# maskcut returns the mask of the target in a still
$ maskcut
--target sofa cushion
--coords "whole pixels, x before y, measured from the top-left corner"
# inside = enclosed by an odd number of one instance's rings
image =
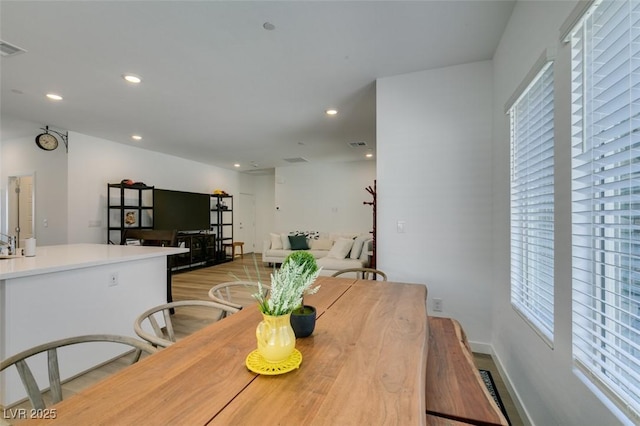
[[[327,257],[337,259],[344,259],[349,253],[353,245],[353,240],[348,238],[339,238],[328,252]]]
[[[290,244],[292,250],[308,250],[309,248],[308,244],[307,243],[307,238],[303,235],[289,235],[288,237]]]
[[[311,248],[315,250],[327,250],[327,251],[331,249],[333,245],[333,241],[329,239],[321,238],[320,238],[316,240],[311,240]]]
[[[360,256],[363,249],[364,242],[369,239],[372,238],[368,235],[365,234],[358,236],[354,241],[349,257],[352,259],[358,259]]]
[[[280,234],[278,234],[270,233],[270,238],[271,242],[270,249],[275,250],[279,250],[283,248]]]
[[[288,234],[283,233],[283,234],[280,235],[281,239],[282,247],[283,250],[291,250],[291,247]]]

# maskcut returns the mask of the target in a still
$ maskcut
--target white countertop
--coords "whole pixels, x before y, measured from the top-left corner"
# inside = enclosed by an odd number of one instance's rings
[[[69,245],[44,246],[36,248],[36,257],[22,257],[7,259],[0,259],[0,280],[24,277],[48,273],[57,272],[108,264],[189,252],[187,248],[121,245],[92,244],[73,244]]]

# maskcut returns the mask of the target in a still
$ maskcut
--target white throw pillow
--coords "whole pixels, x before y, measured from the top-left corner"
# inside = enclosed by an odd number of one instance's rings
[[[285,233],[284,233],[280,235],[281,239],[282,249],[285,250],[291,250],[291,247],[289,239],[289,235]]]
[[[363,249],[363,245],[366,240],[372,238],[368,235],[364,234],[359,236],[354,240],[353,246],[350,253],[350,258],[353,259],[358,259],[360,256]]]
[[[321,238],[316,240],[311,240],[311,248],[314,250],[329,250],[331,249],[333,245],[333,241],[329,239],[325,239]]]
[[[340,259],[344,259],[349,253],[353,245],[354,240],[346,238],[339,238],[334,244],[327,255],[327,257],[331,258]]]
[[[283,248],[280,234],[278,234],[270,233],[271,247],[269,247],[273,250],[280,250]]]

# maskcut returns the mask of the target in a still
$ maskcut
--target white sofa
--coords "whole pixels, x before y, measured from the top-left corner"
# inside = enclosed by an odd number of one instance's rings
[[[318,266],[322,268],[321,275],[330,275],[339,270],[369,266],[370,257],[373,241],[370,234],[347,233],[339,233],[292,232],[280,234],[270,233],[270,239],[263,242],[262,261],[269,264],[281,264],[287,256],[297,250],[309,251],[317,260]],[[301,244],[292,248],[289,236],[294,237],[294,242]],[[299,248],[304,246],[303,239],[307,248]]]

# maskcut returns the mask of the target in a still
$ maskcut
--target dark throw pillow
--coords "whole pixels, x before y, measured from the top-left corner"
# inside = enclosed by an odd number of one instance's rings
[[[309,248],[307,243],[306,236],[302,235],[290,236],[292,235],[288,236],[292,250],[308,250]]]

